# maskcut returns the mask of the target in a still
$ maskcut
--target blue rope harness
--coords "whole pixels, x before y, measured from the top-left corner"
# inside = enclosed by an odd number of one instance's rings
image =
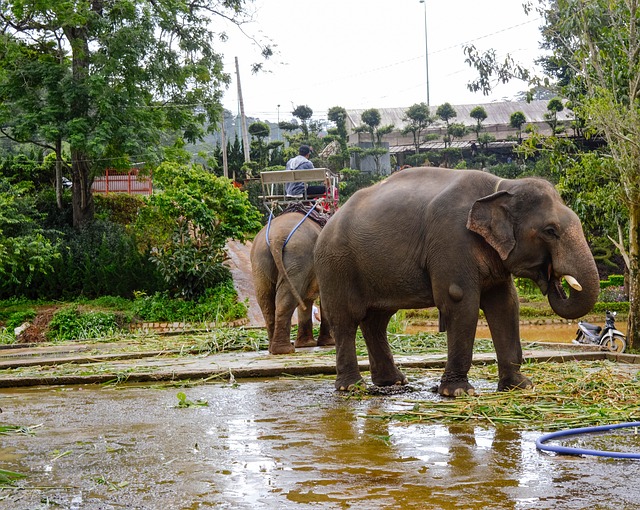
[[[283,249],[287,244],[290,239],[294,233],[307,218],[313,210],[312,206],[305,215],[292,230],[287,237],[283,245]],[[271,211],[270,213],[267,225],[266,236],[266,241],[268,246],[270,247],[269,237],[271,221],[273,217],[273,213]]]

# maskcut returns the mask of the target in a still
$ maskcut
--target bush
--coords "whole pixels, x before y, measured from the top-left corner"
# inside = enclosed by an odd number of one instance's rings
[[[600,280],[600,288],[603,289],[614,286],[615,287],[624,287],[624,275],[615,275],[611,274],[613,275],[609,275],[607,280]]]
[[[594,313],[599,313],[603,314],[607,311],[614,311],[628,316],[629,310],[629,302],[597,302],[594,307],[592,311]]]
[[[247,195],[232,185],[230,181],[211,174],[194,165],[179,165],[164,163],[155,171],[156,183],[163,190],[147,198],[147,206],[141,209],[136,225],[139,238],[152,247],[152,259],[165,279],[166,287],[173,296],[196,299],[227,277],[222,264],[225,257],[224,247],[229,239],[244,240],[262,228],[259,211],[250,204]]]
[[[48,338],[53,341],[76,340],[114,336],[115,335],[122,332],[127,321],[123,317],[111,312],[81,312],[78,306],[65,308],[55,313],[49,325]]]
[[[212,289],[208,289],[202,297],[195,301],[190,301],[178,299],[173,299],[166,293],[159,293],[149,296],[141,296],[136,299],[133,306],[133,311],[138,318],[144,321],[155,322],[227,322],[246,317],[247,313],[246,304],[237,302],[237,295],[232,281],[229,280]]]
[[[107,221],[98,220],[80,230],[66,229],[64,236],[60,241],[62,258],[54,263],[54,268],[51,274],[35,279],[31,288],[22,293],[28,298],[61,299],[94,298],[105,295],[132,298],[135,291],[155,292],[166,288],[160,274],[144,253],[140,253],[134,239],[123,226]]]
[[[94,195],[95,208],[96,218],[124,225],[128,225],[135,222],[139,209],[144,206],[144,199],[140,196],[130,195],[123,193],[113,193],[109,195]]]
[[[12,313],[8,318],[6,322],[5,326],[9,332],[13,332],[15,328],[16,328],[23,324],[23,323],[32,321],[36,316],[36,311],[33,309],[27,309],[29,310],[20,311]]]

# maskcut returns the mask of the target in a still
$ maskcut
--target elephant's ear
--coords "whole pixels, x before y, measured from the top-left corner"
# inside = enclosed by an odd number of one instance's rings
[[[469,213],[467,224],[468,229],[482,236],[498,253],[503,261],[506,259],[515,246],[515,239],[512,222],[507,207],[511,194],[506,191],[500,191],[478,200],[474,203]]]

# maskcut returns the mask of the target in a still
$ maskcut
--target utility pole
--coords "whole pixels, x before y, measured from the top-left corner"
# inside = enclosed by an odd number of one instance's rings
[[[430,106],[429,87],[429,74],[428,51],[428,47],[427,24],[427,17],[426,4],[426,0],[419,0],[424,6],[424,22],[425,44],[425,51],[426,73],[426,86],[427,90],[426,101],[427,106]]]
[[[244,105],[242,96],[240,76],[239,69],[238,59],[239,58],[235,57],[235,62],[237,78],[238,97],[240,109],[241,117],[242,138],[243,142],[244,156],[245,163],[250,162],[250,149],[248,137],[248,132],[246,123],[246,119],[244,109]]]
[[[227,147],[227,145],[225,130],[225,119],[223,111],[221,126],[221,140],[222,148],[223,170],[223,174],[225,178],[229,178],[228,171]]]

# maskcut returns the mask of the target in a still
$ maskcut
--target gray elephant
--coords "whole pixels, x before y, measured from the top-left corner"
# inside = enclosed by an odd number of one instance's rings
[[[312,315],[313,302],[320,295],[313,265],[313,249],[322,228],[317,222],[299,212],[288,212],[276,217],[258,233],[253,242],[250,257],[255,290],[258,302],[266,323],[269,342],[269,352],[273,354],[284,354],[294,352],[296,347],[305,347],[334,344],[326,320],[321,317],[321,322],[318,342],[314,341]],[[292,314],[297,307],[298,313],[298,334],[293,346],[290,340]]]
[[[372,382],[380,386],[408,383],[405,376],[396,366],[387,339],[386,327],[393,314],[400,309],[437,307],[447,326],[448,360],[438,388],[440,395],[453,396],[475,392],[468,380],[479,309],[484,311],[496,351],[499,373],[498,389],[527,388],[533,383],[520,372],[522,354],[519,332],[519,305],[512,275],[532,279],[548,298],[550,305],[559,316],[569,319],[581,317],[592,309],[599,291],[599,276],[578,217],[564,204],[554,187],[545,180],[531,178],[509,181],[481,171],[431,168],[413,168],[396,173],[387,179],[354,194],[329,221],[321,233],[316,246],[315,262],[324,314],[329,320],[337,351],[337,390],[347,390],[361,380],[355,349],[356,329],[360,326],[368,349]],[[563,277],[571,287],[567,297],[561,284]]]

